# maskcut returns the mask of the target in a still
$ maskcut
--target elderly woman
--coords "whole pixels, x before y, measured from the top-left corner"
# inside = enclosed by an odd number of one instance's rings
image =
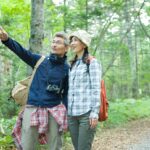
[[[86,31],[82,30],[79,30],[74,32],[69,36],[71,48],[75,55],[74,59],[71,62],[71,67],[69,75],[69,81],[68,102],[68,121],[69,129],[72,140],[75,150],[91,150],[92,144],[98,121],[98,116],[100,104],[100,88],[101,72],[101,67],[97,60],[98,59],[93,58],[90,62],[88,61],[90,56],[88,50],[91,40],[90,36]]]

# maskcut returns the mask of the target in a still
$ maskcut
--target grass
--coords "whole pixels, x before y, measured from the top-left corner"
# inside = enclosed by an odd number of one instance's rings
[[[141,98],[143,99],[134,100],[136,99],[131,99],[117,100],[114,102],[110,102],[109,105],[109,115],[108,120],[103,123],[103,126],[109,128],[124,124],[132,120],[136,120],[141,118],[145,118],[150,116],[150,98]]]

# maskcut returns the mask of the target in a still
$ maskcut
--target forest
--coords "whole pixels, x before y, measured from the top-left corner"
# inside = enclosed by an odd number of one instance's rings
[[[146,117],[150,115],[150,62],[149,64],[150,56],[150,2],[146,0],[68,0],[0,0],[0,24],[8,33],[10,37],[14,39],[33,52],[48,55],[50,52],[50,47],[53,36],[55,32],[62,31],[66,32],[68,35],[73,31],[77,29],[83,29],[90,33],[92,40],[90,47],[90,53],[98,59],[102,66],[103,70],[103,78],[105,81],[107,93],[107,97],[110,104],[109,112],[110,116],[108,120],[104,124],[104,128],[117,123],[128,121],[141,117]],[[15,103],[11,96],[11,90],[17,82],[27,76],[31,71],[31,69],[13,53],[0,42],[0,149],[7,149],[6,147],[14,146],[11,136],[11,131],[15,123],[19,110],[20,106]],[[73,57],[73,53],[69,49],[68,56],[68,61]],[[125,116],[123,120],[120,116]]]

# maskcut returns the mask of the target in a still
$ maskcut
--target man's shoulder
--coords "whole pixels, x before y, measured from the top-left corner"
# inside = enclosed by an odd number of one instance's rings
[[[64,65],[69,69],[70,67],[70,63],[69,65],[68,60],[67,62],[66,60]]]

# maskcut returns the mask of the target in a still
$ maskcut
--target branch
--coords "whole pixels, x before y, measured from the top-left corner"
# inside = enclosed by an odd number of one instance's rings
[[[139,9],[139,10],[136,16],[131,24],[122,38],[119,43],[120,43],[119,46],[120,48],[120,46],[123,42],[124,39],[131,30],[133,26],[133,25],[140,13],[142,8],[143,8],[145,1],[146,0],[144,0],[140,8]],[[111,60],[111,61],[104,72],[103,71],[103,75],[104,77],[106,73],[112,65],[119,55],[123,53],[117,53],[119,54],[114,54]]]
[[[102,38],[105,34],[107,30],[111,24],[111,20],[110,22],[107,22],[104,26],[103,30],[101,32],[99,37],[100,37],[99,43],[100,43],[100,42]],[[95,49],[93,53],[94,56],[96,52],[99,47],[99,45],[101,44],[98,44]]]
[[[150,35],[149,35],[141,21],[140,14],[138,18],[139,20],[139,22],[142,28],[142,29],[147,37],[150,39]]]
[[[111,24],[111,19],[115,13],[115,10],[114,13],[109,17],[102,30],[101,32],[99,28],[98,32],[100,32],[100,34],[97,38],[101,39],[99,41],[99,43],[100,43],[102,38],[105,34],[107,30]],[[98,44],[97,45],[93,53],[94,56],[96,52],[99,47],[100,44]]]

